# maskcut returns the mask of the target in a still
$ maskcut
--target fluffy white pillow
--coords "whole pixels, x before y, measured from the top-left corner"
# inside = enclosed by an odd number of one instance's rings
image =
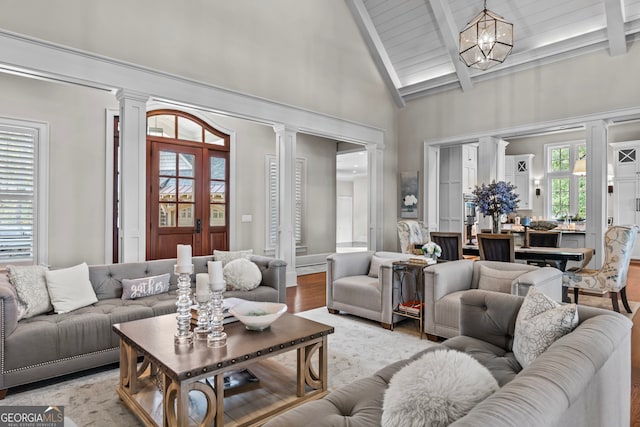
[[[36,265],[26,266],[18,266],[8,265],[7,267],[10,282],[16,290],[18,298],[18,320],[46,313],[53,310],[46,284],[46,278],[45,273],[49,267]]]
[[[488,267],[484,265],[480,265],[479,274],[478,289],[497,292],[507,293],[511,293],[511,286],[513,281],[518,277],[526,273],[526,270],[501,270]]]
[[[524,300],[516,319],[513,347],[513,354],[523,368],[527,366],[537,357],[545,351],[555,341],[573,330],[578,325],[578,313],[576,304],[568,304],[562,305],[540,292],[535,287],[531,287]]]
[[[399,427],[446,426],[465,415],[477,404],[499,389],[497,382],[488,369],[466,353],[453,350],[435,350],[412,362],[397,372],[391,379],[384,397],[382,423],[382,427]]]
[[[162,275],[132,279],[123,279],[122,282],[123,289],[122,298],[123,300],[134,299],[168,292],[170,281],[170,272]]]
[[[238,258],[226,264],[223,269],[223,275],[227,286],[227,290],[235,290],[248,291],[257,288],[260,284],[262,280],[262,275],[257,265],[245,258]]]
[[[89,279],[89,271],[86,263],[64,269],[47,271],[46,274],[47,287],[55,313],[64,313],[72,311],[76,309],[90,305],[98,301],[94,290]]]
[[[229,251],[214,250],[214,260],[222,262],[223,267],[229,262],[236,259],[242,258],[249,259],[253,253],[253,249],[247,249],[249,250]]]

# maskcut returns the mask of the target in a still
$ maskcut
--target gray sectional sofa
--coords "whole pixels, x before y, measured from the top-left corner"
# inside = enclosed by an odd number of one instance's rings
[[[45,314],[17,321],[16,293],[5,273],[0,273],[0,390],[5,393],[8,388],[112,363],[119,361],[119,340],[112,330],[112,324],[175,312],[176,297],[175,293],[177,277],[173,273],[174,259],[140,262],[89,266],[90,281],[98,299],[98,303],[63,314]],[[286,262],[271,258],[254,255],[250,258],[262,271],[262,282],[256,289],[249,291],[226,291],[224,297],[235,297],[258,301],[285,302],[286,280]],[[122,300],[122,279],[132,279],[159,275],[171,272],[170,291],[166,293],[130,300]],[[207,273],[207,261],[213,261],[213,256],[193,257],[194,270],[193,281],[196,273]]]
[[[430,347],[408,359],[391,364],[369,377],[360,379],[332,392],[322,399],[304,404],[271,420],[264,427],[297,427],[302,425],[320,427],[372,427],[381,425],[384,396],[390,380],[396,372],[425,353],[444,348],[462,351],[472,356],[490,371],[500,386],[497,391],[479,403],[465,416],[452,423],[451,426],[534,427],[554,426],[561,427],[628,427],[630,422],[631,340],[632,322],[619,313],[578,305],[579,325],[571,332],[556,341],[523,370],[512,352],[516,318],[524,297],[482,290],[469,290],[462,295],[460,301],[460,335]]]

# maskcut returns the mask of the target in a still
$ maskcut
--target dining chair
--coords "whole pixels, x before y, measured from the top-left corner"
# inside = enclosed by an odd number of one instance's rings
[[[562,234],[558,232],[544,231],[528,231],[528,239],[530,247],[553,247],[557,248],[560,247],[561,238]],[[547,266],[551,266],[563,270],[562,261],[558,260],[551,260],[535,261],[531,260],[526,263],[542,267]]]
[[[477,235],[479,248],[480,260],[486,260],[508,262],[515,263],[515,236],[512,234],[497,234],[481,233]]]
[[[412,253],[416,244],[421,246],[429,241],[429,233],[427,228],[423,221],[413,220],[399,220],[397,223],[397,227],[401,251],[403,253]]]
[[[585,269],[577,271],[566,271],[563,276],[563,287],[573,288],[574,302],[578,303],[579,290],[583,289],[591,293],[598,293],[604,295],[608,292],[611,297],[613,309],[619,313],[618,297],[619,293],[625,308],[628,313],[632,312],[626,297],[626,284],[631,256],[638,232],[638,225],[630,226],[613,226],[608,228],[605,234],[605,260],[601,269],[597,270]]]
[[[463,259],[462,242],[462,233],[458,232],[430,232],[430,239],[441,247],[442,253],[439,259],[450,261]]]

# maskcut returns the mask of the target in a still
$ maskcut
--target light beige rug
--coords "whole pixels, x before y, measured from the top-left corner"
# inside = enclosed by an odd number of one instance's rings
[[[586,305],[605,309],[613,311],[611,299],[609,296],[600,297],[599,296],[584,295],[580,294],[578,300],[579,305]],[[632,320],[637,313],[640,308],[640,302],[628,301],[629,305],[632,310],[632,313],[627,313],[623,305],[621,300],[619,300],[619,306],[620,312],[631,320]],[[571,290],[568,295],[573,303],[573,292]]]
[[[327,308],[323,307],[298,314],[303,317],[333,326],[336,332],[328,336],[329,360],[329,388],[334,389],[371,374],[391,363],[408,357],[433,344],[425,338],[421,340],[413,320],[403,321],[394,331],[385,330],[378,323],[345,314],[335,315],[328,313]],[[67,419],[66,426],[119,427],[138,426],[142,425],[120,401],[115,391],[119,376],[118,370],[113,368],[100,372],[96,372],[73,379],[61,380],[49,385],[38,384],[38,388],[17,392],[10,390],[6,398],[0,401],[0,406],[19,405],[63,405]],[[296,358],[296,351],[274,357],[295,374]]]

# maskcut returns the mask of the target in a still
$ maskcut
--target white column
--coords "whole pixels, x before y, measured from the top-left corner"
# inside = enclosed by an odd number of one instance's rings
[[[368,216],[368,249],[374,251],[379,250],[383,247],[382,243],[383,239],[382,219],[383,217],[383,207],[382,203],[383,197],[383,155],[384,145],[374,143],[370,143],[366,145],[368,160],[368,172],[369,176],[368,183],[368,199],[369,203]]]
[[[604,260],[604,236],[607,226],[607,158],[608,123],[601,120],[586,122],[586,149],[587,153],[586,160],[587,179],[586,186],[586,230],[585,241],[586,247],[595,248],[595,254],[591,265],[595,268],[600,268]]]
[[[287,286],[297,284],[296,261],[295,220],[295,200],[296,141],[297,129],[292,128],[285,125],[274,125],[274,130],[276,134],[278,178],[278,228],[276,248],[276,257],[287,262],[286,277]]]
[[[120,262],[137,262],[146,260],[146,132],[146,103],[148,99],[148,95],[127,91],[120,90],[115,94],[120,104],[120,156],[121,160],[120,173],[120,234],[121,238],[120,247]]]
[[[478,152],[478,157],[477,180],[478,185],[485,184],[489,184],[493,181],[505,180],[505,152],[508,142],[498,138],[492,137],[483,137],[479,139]],[[491,221],[490,217],[483,217],[481,214],[478,219],[478,224],[480,229],[485,228],[491,228]]]

